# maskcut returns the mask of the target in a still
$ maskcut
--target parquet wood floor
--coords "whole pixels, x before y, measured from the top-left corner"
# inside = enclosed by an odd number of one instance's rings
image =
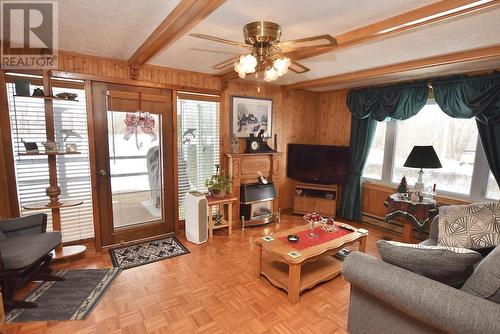
[[[186,255],[126,270],[122,272],[86,321],[40,322],[4,325],[7,334],[46,334],[101,333],[111,334],[174,333],[346,333],[349,298],[349,284],[340,276],[301,294],[300,302],[296,305],[289,304],[285,292],[274,287],[264,278],[258,279],[254,277],[254,238],[305,223],[300,217],[284,215],[280,224],[262,227],[248,228],[244,231],[235,230],[229,238],[223,231],[219,231],[206,244],[198,246],[187,242],[182,235],[178,237],[191,253]],[[107,250],[99,253],[89,251],[83,259],[57,265],[54,269],[73,268],[95,268],[112,267]],[[371,227],[362,226],[369,230],[367,252],[377,256],[376,241],[385,236],[400,240],[397,235]],[[360,224],[352,223],[359,228]]]

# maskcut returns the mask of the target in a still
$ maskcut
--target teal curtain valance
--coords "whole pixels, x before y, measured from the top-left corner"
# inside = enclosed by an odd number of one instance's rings
[[[418,113],[426,104],[428,97],[428,80],[405,84],[397,84],[388,86],[351,90],[347,97],[347,104],[352,114],[350,147],[352,152],[351,167],[349,178],[341,206],[341,216],[348,219],[357,220],[361,219],[361,177],[375,132],[377,121],[382,121],[388,118],[403,120],[410,118]],[[495,72],[489,75],[474,77],[460,76],[431,80],[434,98],[439,106],[445,113],[454,118],[476,118],[478,130],[490,169],[500,186],[500,72]]]
[[[354,118],[363,119],[370,117],[378,121],[382,121],[389,117],[393,119],[404,120],[416,115],[425,105],[428,97],[429,90],[427,81],[420,81],[409,84],[396,84],[388,86],[352,90],[348,93],[347,100],[347,104]]]
[[[454,118],[469,118],[476,117],[477,121],[486,124],[494,124],[500,122],[500,72],[495,72],[489,75],[474,77],[459,76],[455,77],[433,80],[432,83],[434,98],[440,107],[445,113]]]

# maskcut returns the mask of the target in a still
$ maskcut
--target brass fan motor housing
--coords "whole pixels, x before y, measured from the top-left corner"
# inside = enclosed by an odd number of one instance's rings
[[[244,26],[243,31],[244,38],[246,43],[252,45],[263,43],[264,44],[269,44],[278,43],[281,37],[282,29],[280,25],[272,22],[266,21],[257,21],[249,23]]]

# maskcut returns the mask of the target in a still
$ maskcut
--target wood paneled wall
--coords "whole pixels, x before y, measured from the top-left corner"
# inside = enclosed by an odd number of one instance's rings
[[[58,69],[61,71],[122,79],[130,79],[130,70],[126,61],[112,59],[61,51],[59,54]],[[221,81],[219,76],[202,73],[175,69],[150,65],[145,65],[140,68],[138,80],[182,87],[189,87],[203,89],[217,90],[221,89]]]
[[[330,145],[348,146],[350,139],[350,133],[351,115],[346,104],[347,90],[341,90],[337,91],[320,93],[317,138],[317,144]]]
[[[231,128],[232,96],[236,96],[257,97],[271,99],[273,102],[273,111],[272,136],[268,142],[271,147],[274,147],[274,134],[277,134],[278,148],[278,152],[284,152],[283,163],[281,170],[281,184],[277,185],[280,195],[280,207],[285,209],[293,207],[293,181],[286,177],[286,151],[288,143],[315,143],[317,138],[317,117],[319,108],[319,93],[297,90],[288,90],[276,85],[260,84],[260,92],[258,92],[258,85],[252,82],[236,80],[229,82],[227,89],[224,91],[222,101],[221,124],[222,152],[229,152],[231,141]],[[240,140],[240,152],[244,151],[244,140]],[[223,168],[227,168],[224,161]]]

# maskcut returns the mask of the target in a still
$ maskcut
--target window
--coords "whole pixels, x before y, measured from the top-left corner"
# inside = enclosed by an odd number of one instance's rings
[[[364,171],[363,176],[371,179],[382,180],[384,158],[385,140],[386,136],[387,122],[378,122],[374,138]]]
[[[205,181],[211,177],[216,171],[215,165],[220,163],[220,126],[219,102],[197,100],[199,99],[179,98],[177,102],[178,152],[179,219],[184,219],[184,199],[187,192],[191,190],[197,190],[203,192],[207,191]]]
[[[53,100],[56,142],[63,143],[67,134],[66,143],[75,143],[78,147],[79,155],[57,156],[57,162],[58,182],[61,189],[61,197],[83,200],[83,205],[75,207],[61,209],[61,221],[63,241],[72,241],[94,237],[88,142],[87,129],[87,119],[84,89],[66,88],[53,87],[53,93],[69,92],[78,94],[78,102],[71,102],[59,100]],[[44,103],[42,99],[19,97],[14,97],[14,84],[8,82],[7,86],[12,135],[14,158],[17,186],[21,215],[26,215],[34,213],[22,208],[26,204],[48,199],[44,191],[49,184],[48,162],[46,156],[20,156],[19,152],[25,152],[22,140],[34,142],[40,147],[42,142],[46,141]],[[51,229],[51,210],[40,210],[48,215],[48,229]],[[30,85],[32,90],[40,86]],[[73,134],[62,130],[73,130]],[[77,86],[73,82],[72,86]]]
[[[438,192],[444,193],[455,194],[477,200],[500,198],[500,192],[492,175],[489,170],[479,139],[475,119],[458,119],[452,118],[445,114],[433,100],[429,100],[427,104],[416,116],[404,121],[392,120],[386,123],[379,123],[368,158],[363,177],[380,181],[393,185],[398,184],[403,176],[406,176],[409,186],[414,185],[418,178],[417,169],[402,167],[414,145],[433,145],[444,168],[424,170],[424,182],[428,190],[435,182]]]
[[[417,180],[417,169],[402,167],[412,149],[415,145],[432,145],[436,151],[443,167],[439,169],[430,169],[424,170],[424,184],[431,187],[435,182],[440,190],[468,195],[470,191],[473,173],[478,132],[474,119],[455,119],[442,112],[436,103],[428,103],[416,116],[404,121],[398,121],[395,144],[395,151],[392,178],[392,182],[400,182],[402,177],[406,176],[409,185],[413,185]]]
[[[492,173],[490,171],[489,175],[487,187],[486,198],[500,200],[500,189],[494,178]]]

